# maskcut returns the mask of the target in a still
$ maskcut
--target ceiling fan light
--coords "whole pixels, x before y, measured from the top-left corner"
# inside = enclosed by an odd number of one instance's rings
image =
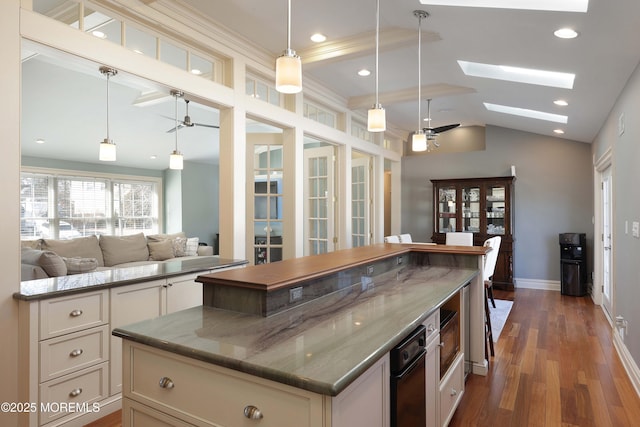
[[[99,151],[99,161],[116,161],[116,146],[113,141],[108,139],[104,139],[100,144]]]
[[[277,58],[276,63],[276,90],[281,93],[290,94],[299,93],[302,89],[302,67],[300,58],[292,49],[286,49],[282,55]]]
[[[375,104],[372,108],[368,110],[368,132],[382,132],[386,130],[386,116],[385,109],[379,104]]]
[[[173,170],[182,170],[183,168],[183,156],[179,151],[175,150],[170,154],[169,163],[169,168]]]
[[[419,132],[414,133],[412,137],[412,151],[417,152],[422,152],[427,150],[427,140],[426,135],[421,131],[417,131]]]

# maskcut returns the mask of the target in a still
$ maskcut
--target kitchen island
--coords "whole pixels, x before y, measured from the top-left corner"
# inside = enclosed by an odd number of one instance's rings
[[[483,319],[478,329],[472,316],[483,313],[479,275],[485,248],[380,244],[323,255],[205,275],[198,278],[204,285],[204,305],[135,324],[115,329],[112,334],[124,338],[124,425],[136,425],[147,417],[164,420],[170,425],[241,425],[253,416],[264,416],[259,425],[388,425],[389,350],[419,325],[426,324],[437,337],[440,307],[455,299],[459,311],[463,311],[462,289],[469,284],[470,309],[462,317],[471,316],[474,332],[484,330]],[[472,359],[474,366],[485,366],[483,335],[472,340],[469,351],[474,354],[473,344],[479,348],[482,359]],[[368,395],[367,404],[379,409],[369,411],[370,420],[363,421],[360,400]],[[457,377],[462,378],[462,350],[455,368]],[[432,384],[441,385],[437,372],[431,372]]]

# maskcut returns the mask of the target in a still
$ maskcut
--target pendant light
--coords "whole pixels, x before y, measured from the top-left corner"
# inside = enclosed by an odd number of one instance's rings
[[[103,66],[98,69],[102,74],[106,76],[107,83],[106,85],[107,91],[106,95],[107,100],[106,107],[106,130],[107,134],[105,139],[100,143],[99,150],[99,161],[116,161],[116,146],[114,142],[110,139],[109,134],[109,77],[117,75],[117,70],[104,66]]]
[[[173,90],[170,93],[175,99],[175,146],[174,151],[170,154],[169,161],[169,168],[173,170],[183,170],[183,156],[178,150],[178,134],[179,130],[178,121],[178,98],[184,95],[183,91]]]
[[[368,132],[382,132],[386,130],[386,116],[385,111],[379,102],[379,95],[378,91],[379,81],[379,34],[380,12],[380,0],[377,0],[376,9],[376,41],[375,64],[376,73],[375,80],[375,104],[368,111]]]
[[[412,13],[418,18],[419,25],[418,30],[418,131],[413,134],[412,139],[412,151],[426,151],[428,147],[426,134],[424,132],[421,125],[421,37],[421,22],[423,18],[427,18],[429,15],[426,11],[416,10]]]
[[[301,59],[291,47],[291,0],[288,0],[287,38],[287,48],[282,55],[277,58],[276,63],[276,90],[281,93],[290,94],[299,93],[302,89],[302,70]]]

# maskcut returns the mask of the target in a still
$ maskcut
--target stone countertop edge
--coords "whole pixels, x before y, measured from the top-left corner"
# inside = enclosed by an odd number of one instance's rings
[[[194,324],[201,325],[211,318],[219,317],[227,321],[232,321],[236,315],[239,324],[253,318],[250,322],[255,322],[261,317],[231,312],[215,308],[201,306],[153,319],[117,328],[112,331],[113,335],[169,352],[248,374],[328,396],[336,396],[417,327],[427,318],[478,274],[478,270],[462,269],[454,269],[463,272],[460,283],[445,283],[438,285],[438,300],[430,306],[419,310],[413,310],[406,322],[381,336],[377,337],[378,341],[370,352],[359,360],[355,360],[342,370],[330,381],[319,378],[324,372],[316,366],[310,367],[309,370],[323,373],[313,376],[279,369],[268,361],[268,356],[261,354],[247,356],[243,359],[226,355],[189,345],[189,339],[201,339],[194,331],[187,329],[173,333],[166,332],[170,324],[180,324],[182,318],[192,317],[186,323],[199,319]],[[328,364],[334,359],[332,350],[318,355],[319,365]],[[287,310],[289,317],[297,311],[304,310],[306,304]],[[313,325],[299,332],[296,336],[314,329]],[[341,341],[349,336],[340,336],[335,348],[336,352]],[[154,336],[148,332],[152,329],[161,332]],[[343,312],[353,311],[354,307],[349,305]],[[267,347],[259,353],[269,353],[271,349]],[[266,359],[262,361],[248,360],[255,357]],[[242,325],[239,331],[244,331],[249,327]],[[279,362],[283,357],[275,352]],[[429,300],[429,296],[424,296],[425,302]],[[316,328],[320,334],[323,328]],[[263,318],[266,323],[270,317]],[[285,327],[284,332],[289,332]]]
[[[139,283],[209,270],[215,270],[230,267],[246,265],[249,261],[245,260],[228,259],[211,256],[218,260],[214,263],[209,263],[205,260],[194,259],[185,261],[176,260],[165,263],[150,264],[97,271],[21,282],[20,291],[13,294],[14,299],[27,301],[48,299],[63,296],[88,292]],[[111,278],[116,269],[122,277],[115,279]],[[171,268],[179,263],[180,267],[176,269]]]

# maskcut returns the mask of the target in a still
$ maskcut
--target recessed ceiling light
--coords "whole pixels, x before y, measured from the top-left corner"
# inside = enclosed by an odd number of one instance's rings
[[[38,144],[44,144],[45,142],[45,140],[41,138],[39,138],[34,141]]]
[[[364,77],[368,76],[372,73],[367,69],[362,69],[358,71],[358,75]]]
[[[559,11],[570,12],[587,12],[588,6],[588,0],[503,0],[420,0],[421,4],[445,6],[455,6],[474,7],[495,8],[516,9],[535,10]]]
[[[564,130],[560,129],[555,129],[553,132],[557,134],[563,134],[565,133]]]
[[[202,73],[202,71],[198,69],[195,68],[191,70],[191,73],[195,75],[201,75]]]
[[[157,155],[152,155],[151,154],[150,159],[154,160],[157,159]]]
[[[572,90],[575,77],[575,74],[517,67],[502,65],[497,65],[478,63],[458,60],[458,63],[466,75],[516,82],[563,88]]]
[[[484,102],[484,106],[488,109],[486,110],[497,112],[514,115],[530,118],[549,121],[566,124],[568,120],[567,116],[543,112],[539,111],[520,108],[488,103]]]
[[[577,37],[578,33],[574,30],[570,28],[562,28],[555,31],[554,34],[556,37],[564,39],[572,39]]]
[[[560,99],[554,101],[554,104],[560,106],[568,106],[568,102],[564,100]]]
[[[101,31],[95,30],[93,32],[92,30],[92,35],[99,38],[104,39],[107,37],[105,33]]]
[[[311,41],[318,43],[326,41],[326,36],[320,33],[315,33],[310,37]]]

